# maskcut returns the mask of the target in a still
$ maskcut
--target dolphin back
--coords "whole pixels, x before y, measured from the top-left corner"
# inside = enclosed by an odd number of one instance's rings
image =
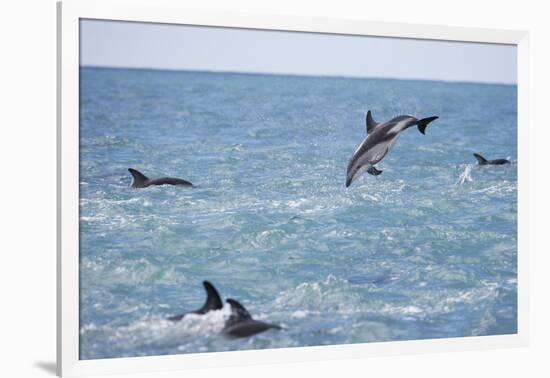
[[[159,178],[153,179],[149,181],[150,185],[165,185],[184,186],[188,186],[192,187],[193,185],[192,183],[186,180],[177,178],[169,177],[161,177],[163,178]]]
[[[479,154],[475,153],[473,155],[477,160],[479,165],[501,165],[508,164],[512,163],[508,160],[506,159],[500,159],[488,160]]]
[[[278,325],[268,323],[260,321],[253,320],[249,320],[244,322],[235,324],[235,325],[225,328],[224,333],[229,336],[236,337],[247,337],[272,329],[281,330],[282,328]]]
[[[236,300],[229,298],[225,301],[231,306],[231,315],[227,321],[223,332],[228,336],[237,337],[248,337],[265,331],[271,329],[281,330],[281,326],[260,321],[254,320],[248,311]]]
[[[154,185],[167,185],[182,186],[195,187],[192,183],[186,180],[178,178],[170,177],[164,177],[151,179],[146,176],[137,170],[129,167],[128,171],[132,174],[133,180],[130,186],[133,188],[145,188]]]

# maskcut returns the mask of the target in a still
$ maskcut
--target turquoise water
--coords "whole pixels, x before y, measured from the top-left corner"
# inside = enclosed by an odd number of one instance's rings
[[[473,151],[488,157],[517,159],[516,86],[484,84],[163,71],[81,68],[80,95],[80,359],[439,338],[517,333],[517,165],[477,167]],[[345,189],[346,164],[365,134],[364,115],[369,108],[379,121],[404,113],[422,117],[440,115],[423,136],[414,128],[406,130],[378,168],[385,172],[376,177],[365,174]],[[229,339],[219,334],[228,309],[171,323],[165,317],[200,308],[206,296],[200,283],[206,279],[214,283],[223,297],[237,298],[256,318],[283,325],[284,331],[270,331],[245,339]],[[138,190],[130,189],[129,166],[151,177],[174,176],[191,181],[198,188],[163,186]]]

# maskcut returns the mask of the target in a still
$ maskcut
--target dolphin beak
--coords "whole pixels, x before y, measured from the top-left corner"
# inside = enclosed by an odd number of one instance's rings
[[[351,184],[353,180],[354,176],[352,173],[353,171],[349,169],[348,170],[346,174],[346,181],[345,185],[347,189]]]

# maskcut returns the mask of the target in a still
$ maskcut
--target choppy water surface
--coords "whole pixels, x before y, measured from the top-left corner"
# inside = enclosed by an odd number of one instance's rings
[[[517,165],[477,167],[473,151],[488,157],[517,159],[516,86],[435,82],[81,68],[80,167],[80,355],[82,359],[318,345],[517,333]],[[405,113],[422,117],[440,115],[423,136],[414,128],[405,131],[393,149],[377,167],[385,172],[377,178],[366,174],[345,189],[347,160],[365,135],[364,115],[370,108],[378,121]],[[167,322],[164,317],[199,308],[206,298],[200,282],[210,279],[224,296],[238,299],[256,318],[284,325],[285,331],[271,331],[246,339],[229,339],[220,335],[228,309],[202,316],[191,316],[178,323]],[[167,186],[130,190],[129,166],[153,177],[169,175],[184,178],[199,186],[194,189]]]

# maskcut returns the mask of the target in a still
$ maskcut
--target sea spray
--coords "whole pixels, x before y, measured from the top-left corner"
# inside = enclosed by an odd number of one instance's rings
[[[473,180],[471,176],[472,165],[466,165],[466,166],[460,175],[458,180],[456,183],[456,185],[462,185],[466,182],[472,182]]]

